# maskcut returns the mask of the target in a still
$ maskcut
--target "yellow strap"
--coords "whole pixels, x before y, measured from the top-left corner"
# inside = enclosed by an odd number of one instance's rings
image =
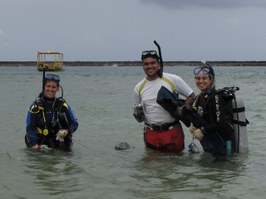
[[[169,79],[165,77],[163,77],[160,79],[164,81],[168,84],[169,84],[170,87],[172,92],[176,91],[175,90],[175,86],[173,82]],[[139,96],[140,94],[147,82],[146,78],[142,83],[139,88],[138,92]]]
[[[198,110],[196,106],[195,106],[198,100],[199,96],[200,95],[197,95],[193,103],[192,108],[197,111]]]
[[[39,113],[39,111],[43,108],[41,107],[40,107],[35,104],[33,105],[32,105],[30,109],[27,110],[31,113],[35,113],[33,114]],[[35,108],[37,108],[37,111],[34,111]]]
[[[168,83],[171,88],[172,93],[174,90],[175,92],[175,86],[173,82],[169,79],[163,76],[161,79],[167,83],[167,85]]]
[[[65,103],[62,105],[68,109],[68,107],[67,103]]]
[[[139,88],[138,92],[139,96],[144,87],[147,82],[146,78],[142,83]]]
[[[45,125],[46,123],[46,119],[44,111],[42,111],[43,118]]]

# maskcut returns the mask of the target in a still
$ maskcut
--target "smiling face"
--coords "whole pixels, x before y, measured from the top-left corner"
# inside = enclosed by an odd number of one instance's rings
[[[142,62],[143,68],[147,76],[147,80],[153,80],[157,78],[158,76],[158,72],[160,68],[160,64],[157,59],[152,57],[149,57],[142,60]]]
[[[195,76],[195,79],[196,85],[200,90],[202,92],[206,92],[208,88],[209,89],[212,86],[213,82],[213,81],[208,74],[199,73],[199,74]]]
[[[59,90],[59,86],[57,82],[53,81],[48,81],[45,83],[44,92],[44,96],[48,98],[48,99],[52,99],[56,96],[56,92]]]

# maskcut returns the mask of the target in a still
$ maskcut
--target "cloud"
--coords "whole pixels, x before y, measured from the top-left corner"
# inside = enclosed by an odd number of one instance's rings
[[[245,8],[243,7],[262,7],[266,8],[266,1],[264,0],[162,0],[139,0],[144,4],[156,4],[163,7],[170,9],[194,8],[197,7],[205,8],[222,9]]]

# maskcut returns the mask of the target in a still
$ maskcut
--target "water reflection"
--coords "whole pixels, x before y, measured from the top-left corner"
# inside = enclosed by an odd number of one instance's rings
[[[46,194],[53,195],[62,195],[62,194],[66,195],[69,193],[77,192],[83,189],[80,185],[79,179],[77,174],[81,173],[82,169],[71,161],[71,155],[72,154],[58,151],[39,152],[27,149],[25,149],[25,154],[26,159],[25,164],[26,168],[24,172],[25,173],[36,177],[33,184],[37,184],[40,190],[44,190]]]
[[[130,190],[140,197],[163,198],[180,197],[185,192],[185,198],[192,198],[200,195],[197,194],[204,194],[208,195],[212,194],[218,189],[222,196],[224,191],[226,196],[228,192],[228,185],[235,182],[244,170],[245,166],[243,162],[244,158],[233,157],[230,162],[214,162],[212,156],[206,153],[196,154],[185,152],[179,156],[173,155],[167,155],[164,153],[156,152],[147,150],[146,155],[141,159],[135,163],[136,172],[132,177],[137,180],[138,188]]]

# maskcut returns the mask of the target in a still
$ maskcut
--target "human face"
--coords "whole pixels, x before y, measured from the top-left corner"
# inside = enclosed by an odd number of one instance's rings
[[[150,57],[143,59],[142,63],[143,67],[143,68],[147,76],[148,81],[149,80],[153,80],[157,78],[158,76],[158,70],[160,69],[160,65],[157,59],[155,58]]]
[[[47,81],[44,88],[44,96],[50,99],[53,99],[56,95],[57,90],[58,92],[59,87],[57,82],[53,81]]]
[[[201,72],[202,73],[200,73],[197,75],[195,77],[196,86],[200,89],[201,92],[203,92],[207,91],[208,87],[209,89],[213,83],[213,81],[207,73],[206,75]]]

